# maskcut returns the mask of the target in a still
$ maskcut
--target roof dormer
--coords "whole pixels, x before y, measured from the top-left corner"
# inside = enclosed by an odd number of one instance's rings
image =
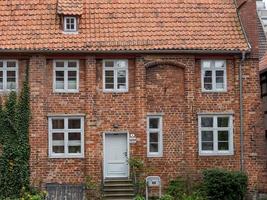
[[[83,12],[83,0],[58,0],[57,9],[57,14],[60,15],[61,19],[61,27],[65,34],[66,33],[78,33],[79,27],[79,19]]]

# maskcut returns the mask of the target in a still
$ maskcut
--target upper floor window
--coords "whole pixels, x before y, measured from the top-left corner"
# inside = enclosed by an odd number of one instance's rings
[[[57,92],[78,92],[79,88],[79,61],[75,60],[55,60],[54,63],[54,91]]]
[[[126,60],[104,60],[103,63],[103,83],[104,91],[109,92],[127,92],[128,90],[128,61]]]
[[[82,117],[50,117],[49,120],[49,156],[52,157],[57,157],[59,158],[64,157],[83,157],[84,153],[84,118]]]
[[[8,91],[17,90],[18,88],[18,61],[14,60],[0,60],[0,91]]]
[[[77,32],[78,29],[77,26],[78,28],[77,23],[77,17],[71,16],[64,16],[64,32]]]
[[[232,115],[200,115],[199,118],[199,154],[202,155],[232,155],[233,153],[233,124]]]
[[[202,91],[205,92],[223,92],[227,91],[227,87],[226,68],[226,61],[224,60],[202,60],[201,64],[202,78]]]
[[[148,157],[161,157],[163,153],[163,144],[162,117],[160,116],[148,116],[147,121],[147,153]]]

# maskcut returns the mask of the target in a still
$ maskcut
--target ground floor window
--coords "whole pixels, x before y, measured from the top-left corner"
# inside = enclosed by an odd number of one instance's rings
[[[162,116],[148,116],[147,119],[147,153],[148,157],[161,157],[163,154],[163,140],[162,121]]]
[[[50,117],[49,120],[49,156],[52,157],[83,157],[84,153],[84,118],[82,117]]]
[[[202,155],[232,155],[233,153],[233,122],[232,115],[199,115],[199,154]]]

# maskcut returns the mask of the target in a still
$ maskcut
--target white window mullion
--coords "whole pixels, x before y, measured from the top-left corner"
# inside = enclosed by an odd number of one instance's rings
[[[64,118],[64,152],[65,156],[68,155],[68,118]]]
[[[7,63],[5,60],[3,63],[3,90],[6,91],[7,89],[7,65],[6,67]]]
[[[118,77],[118,70],[116,67],[114,70],[114,87],[115,91],[116,91],[120,90],[118,88],[118,79],[117,81]]]

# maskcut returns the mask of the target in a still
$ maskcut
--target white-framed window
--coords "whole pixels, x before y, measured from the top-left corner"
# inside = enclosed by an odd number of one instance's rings
[[[127,92],[128,90],[128,60],[103,60],[103,87],[105,92]]]
[[[204,92],[226,92],[227,90],[227,85],[226,60],[202,60],[201,62],[202,90]]]
[[[148,116],[147,119],[147,156],[150,157],[162,157],[163,155],[163,133],[162,116],[156,116],[152,115],[154,116]]]
[[[233,147],[233,119],[232,115],[227,115],[221,114],[223,115],[199,115],[198,119],[199,135],[199,154],[202,155],[233,155],[234,152]]]
[[[54,92],[78,92],[79,90],[79,61],[75,60],[54,60],[54,84],[53,89],[54,87]]]
[[[9,91],[16,91],[18,88],[18,61],[16,60],[0,60],[0,91],[4,91],[2,92]]]
[[[77,17],[73,16],[64,16],[64,32],[77,32],[78,28],[77,30]]]
[[[84,155],[84,118],[82,117],[49,117],[49,157],[54,158],[66,158],[77,157],[82,158]]]

